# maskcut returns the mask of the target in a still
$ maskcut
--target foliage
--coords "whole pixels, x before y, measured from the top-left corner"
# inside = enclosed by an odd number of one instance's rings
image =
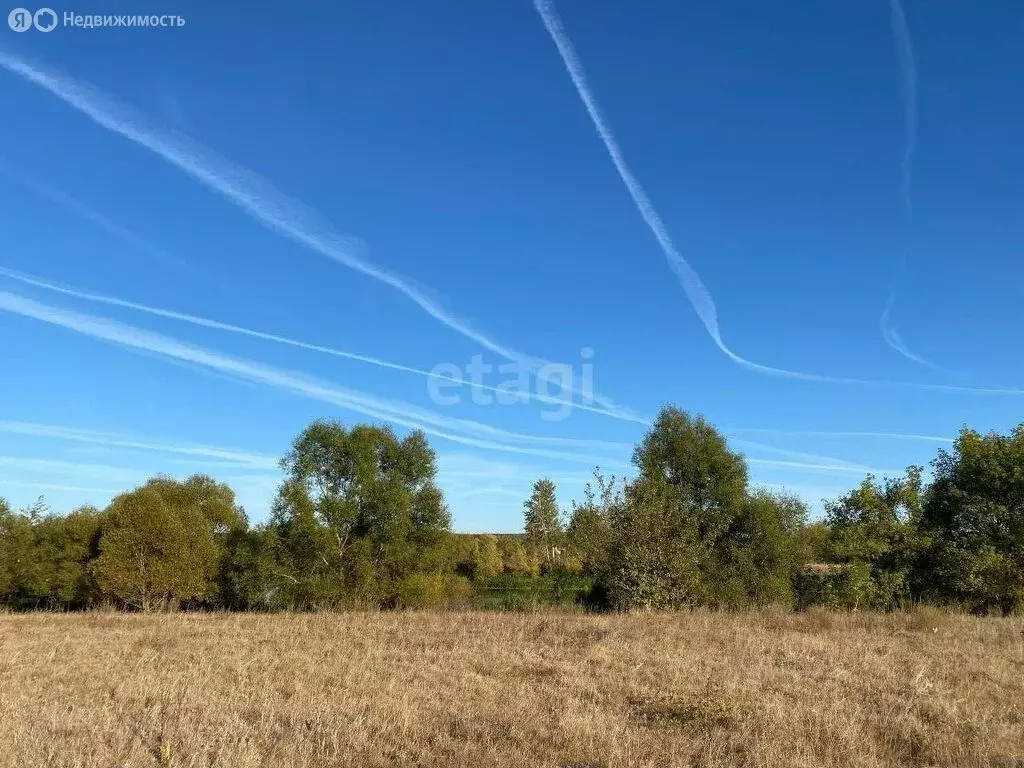
[[[823,606],[834,610],[846,610],[866,607],[870,603],[875,591],[870,566],[863,562],[856,562],[845,564],[814,563],[804,566],[794,579],[794,589],[797,609],[803,610],[813,605]]]
[[[1007,435],[992,433],[984,435],[966,428],[962,429],[951,453],[943,450],[933,463],[933,482],[923,509],[923,527],[933,539],[926,561],[921,588],[933,599],[960,602],[980,612],[996,609],[1007,614],[1024,605],[1024,423]]]
[[[607,479],[596,469],[594,474],[597,490],[588,482],[584,490],[584,498],[581,503],[573,502],[573,508],[566,533],[566,539],[569,550],[580,562],[580,568],[583,573],[593,576],[605,570],[612,532],[612,519],[623,503],[621,488],[617,486],[615,475]]]
[[[625,483],[597,472],[564,526],[552,480],[538,479],[524,504],[524,534],[452,534],[443,495],[437,485],[435,455],[421,432],[399,437],[388,427],[315,421],[299,434],[281,464],[285,472],[268,522],[251,528],[230,487],[201,474],[180,481],[161,476],[116,497],[104,511],[83,507],[63,516],[51,513],[42,499],[17,512],[0,499],[0,607],[82,609],[106,600],[140,611],[179,605],[240,610],[310,609],[339,606],[421,608],[455,604],[507,609],[579,604],[623,610],[706,606],[732,609],[781,604],[805,607],[896,609],[921,602],[962,606],[978,612],[1012,613],[1024,606],[1024,424],[1006,435],[962,430],[951,451],[937,454],[930,486],[921,467],[910,467],[902,477],[877,479],[870,475],[848,494],[825,504],[825,518],[809,522],[807,506],[794,497],[748,488],[746,462],[706,420],[670,406],[663,409],[634,452],[637,479]]]
[[[339,422],[315,421],[297,437],[281,465],[288,475],[279,491],[273,510],[273,524],[279,536],[284,578],[281,586],[295,606],[306,606],[352,599],[396,601],[395,586],[411,572],[441,572],[449,566],[449,515],[441,493],[435,484],[436,458],[423,433],[416,431],[400,440],[390,428],[360,424],[348,430]]]
[[[546,477],[535,482],[530,498],[524,504],[524,528],[529,553],[543,565],[550,566],[559,559],[559,550],[562,543],[563,525],[556,497],[555,483]]]
[[[714,427],[700,416],[692,417],[677,407],[667,406],[660,411],[652,427],[634,451],[633,462],[639,471],[641,481],[664,480],[679,499],[687,504],[698,536],[702,541],[713,541],[723,534],[743,505],[747,483],[747,467],[742,456],[729,450],[726,440]]]
[[[790,605],[793,601],[792,576],[800,562],[797,536],[805,525],[808,514],[806,504],[796,497],[759,490],[747,496],[739,513],[731,522],[719,544],[720,575],[715,586],[715,603],[734,608],[778,604]]]
[[[869,474],[858,488],[838,500],[826,503],[826,518],[829,530],[826,547],[830,561],[855,566],[851,573],[868,573],[869,581],[855,592],[861,606],[886,609],[904,606],[913,600],[912,578],[923,544],[920,528],[923,488],[921,467],[910,467],[903,478],[887,478],[880,484]]]
[[[168,478],[156,478],[144,486],[116,497],[103,515],[98,555],[93,567],[98,586],[103,593],[128,606],[143,610],[202,598],[212,591],[220,555],[215,537],[216,523],[204,515],[205,506],[197,500],[209,492],[220,493],[218,485],[186,481],[187,490]],[[206,491],[193,493],[200,483]]]

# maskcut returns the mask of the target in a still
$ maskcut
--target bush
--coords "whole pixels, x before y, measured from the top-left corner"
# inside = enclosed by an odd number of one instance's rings
[[[837,610],[863,608],[871,604],[875,591],[871,576],[871,567],[864,563],[842,564],[819,564],[806,565],[798,574],[795,580],[796,605],[799,610],[805,610],[809,607],[815,605]]]
[[[413,573],[403,578],[397,585],[395,607],[414,609],[434,608],[468,598],[472,592],[468,579],[440,574]]]

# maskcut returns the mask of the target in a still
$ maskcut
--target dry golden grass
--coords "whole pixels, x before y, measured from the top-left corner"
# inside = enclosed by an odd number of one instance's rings
[[[411,613],[284,615],[0,615],[0,766],[498,766],[891,766],[1024,766],[1024,640],[1021,620],[986,620],[926,611],[901,615],[787,613],[591,616],[579,614]]]

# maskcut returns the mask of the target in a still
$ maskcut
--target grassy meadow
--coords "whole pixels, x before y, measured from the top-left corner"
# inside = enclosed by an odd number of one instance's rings
[[[929,610],[895,614],[807,612],[585,614],[565,612],[396,612],[285,614],[0,614],[0,766],[275,766],[708,766],[1018,766],[1024,764],[1024,620],[968,617]]]

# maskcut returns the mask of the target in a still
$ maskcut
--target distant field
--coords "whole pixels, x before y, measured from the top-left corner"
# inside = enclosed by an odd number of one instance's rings
[[[31,766],[580,766],[783,766],[1024,766],[1024,621],[950,616],[928,611],[901,615],[786,613],[593,616],[567,613],[401,613],[282,615],[0,615],[0,766]]]

